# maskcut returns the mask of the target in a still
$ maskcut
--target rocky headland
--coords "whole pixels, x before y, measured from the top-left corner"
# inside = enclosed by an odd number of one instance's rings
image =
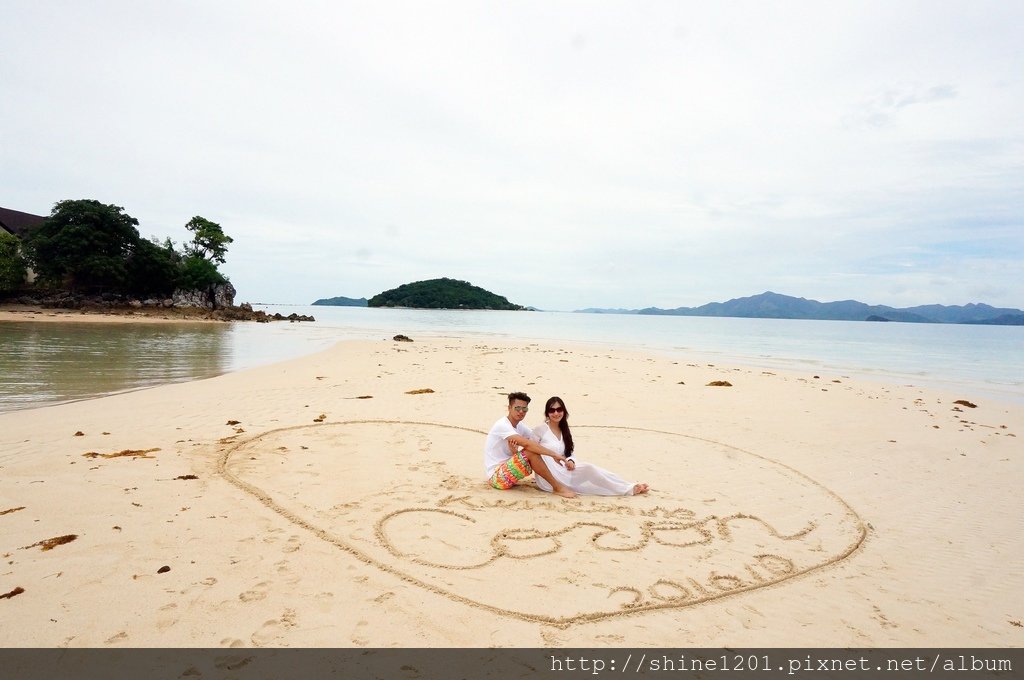
[[[56,291],[35,291],[0,300],[0,304],[33,308],[75,311],[118,316],[146,316],[165,319],[268,322],[286,320],[291,322],[316,321],[313,316],[292,313],[286,316],[279,313],[269,314],[263,311],[253,309],[250,303],[233,304],[237,290],[229,283],[214,287],[211,291],[191,290],[176,290],[171,297],[141,299],[116,293],[88,294],[64,290]]]

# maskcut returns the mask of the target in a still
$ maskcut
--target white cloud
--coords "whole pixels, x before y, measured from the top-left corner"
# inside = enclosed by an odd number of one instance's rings
[[[22,3],[11,7],[0,33],[6,47],[0,70],[8,104],[0,113],[4,207],[44,213],[59,199],[89,197],[121,205],[141,222],[141,232],[183,238],[182,225],[195,213],[217,221],[235,238],[226,269],[245,300],[299,302],[335,295],[366,296],[410,280],[440,276],[466,279],[525,304],[555,309],[692,305],[770,290],[801,296],[895,304],[986,302],[1024,307],[1023,258],[1024,91],[1018,30],[1024,11],[1012,3],[930,2],[520,3],[130,3]],[[912,272],[896,267],[912,251]]]

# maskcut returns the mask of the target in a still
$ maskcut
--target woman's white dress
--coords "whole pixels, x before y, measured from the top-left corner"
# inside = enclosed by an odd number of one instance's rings
[[[633,495],[635,483],[624,480],[611,472],[592,464],[576,461],[575,470],[570,471],[549,457],[544,458],[552,475],[562,484],[578,494],[609,496]],[[533,430],[541,445],[559,454],[564,454],[565,447],[563,441],[554,435],[547,423],[543,423]],[[553,490],[550,484],[539,476],[535,474],[535,485],[543,491],[549,492]]]

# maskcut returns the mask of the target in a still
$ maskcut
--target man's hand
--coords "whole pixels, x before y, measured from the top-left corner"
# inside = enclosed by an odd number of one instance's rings
[[[517,435],[511,435],[506,439],[508,448],[510,455],[515,455],[519,449],[525,448],[529,440]]]
[[[516,435],[511,435],[506,439],[511,456],[514,455],[519,447],[520,447],[532,454],[547,456],[554,459],[559,465],[566,466],[566,462],[571,460],[562,455],[550,450],[542,446],[538,443],[530,439]]]
[[[558,454],[550,456],[556,460],[557,464],[565,468],[570,471],[575,470],[575,462],[572,458],[568,458],[562,455],[556,455]]]

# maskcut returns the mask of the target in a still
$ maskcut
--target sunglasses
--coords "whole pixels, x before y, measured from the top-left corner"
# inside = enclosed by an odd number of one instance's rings
[[[547,410],[548,413],[564,413],[565,410],[564,407],[553,407]]]
[[[515,406],[517,407],[513,407],[513,410],[517,412],[524,413],[528,412],[528,407],[523,407]]]

